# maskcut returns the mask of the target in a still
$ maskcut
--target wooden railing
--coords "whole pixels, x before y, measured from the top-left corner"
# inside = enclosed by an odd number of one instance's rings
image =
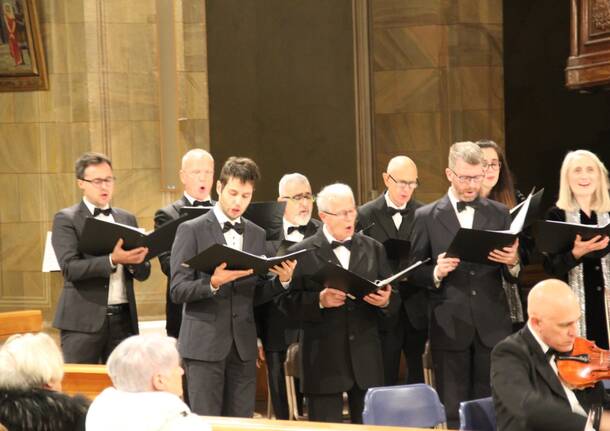
[[[36,332],[40,332],[42,328],[42,314],[41,310],[25,310],[23,311],[18,311],[4,312],[0,313],[0,338],[6,338],[9,336],[20,333]]]
[[[106,388],[112,386],[112,384],[105,365],[83,364],[64,364],[64,378],[62,382],[62,391],[71,395],[79,394],[84,395],[89,398],[93,399]]]

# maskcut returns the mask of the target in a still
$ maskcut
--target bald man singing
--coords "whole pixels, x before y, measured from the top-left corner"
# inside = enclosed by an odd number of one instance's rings
[[[555,359],[558,354],[571,351],[577,332],[577,327],[581,311],[576,297],[565,282],[549,278],[537,284],[528,295],[528,309],[529,319],[527,325],[518,332],[501,341],[492,351],[491,366],[491,384],[497,419],[497,430],[502,431],[531,431],[544,430],[563,431],[610,430],[610,416],[601,409],[607,401],[603,386],[600,382],[595,387],[582,390],[574,390],[558,377]]]
[[[407,363],[406,384],[424,383],[422,357],[427,337],[427,308],[424,289],[403,282],[396,285],[401,303],[400,312],[380,325],[380,333],[384,366],[384,379],[386,385],[398,385],[401,351],[405,355]],[[363,233],[382,243],[389,239],[409,239],[415,210],[423,205],[412,196],[419,183],[417,167],[413,160],[406,156],[400,154],[389,161],[386,171],[382,175],[386,190],[377,198],[361,206],[358,210],[358,223],[357,230],[364,229]],[[394,273],[405,267],[405,263],[396,259],[387,259]]]

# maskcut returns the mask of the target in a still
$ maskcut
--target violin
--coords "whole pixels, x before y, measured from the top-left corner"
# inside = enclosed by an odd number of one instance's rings
[[[576,337],[573,348],[570,353],[558,355],[556,358],[558,373],[562,380],[576,389],[582,389],[594,386],[598,381],[610,378],[610,351],[599,348],[594,342],[581,338]]]

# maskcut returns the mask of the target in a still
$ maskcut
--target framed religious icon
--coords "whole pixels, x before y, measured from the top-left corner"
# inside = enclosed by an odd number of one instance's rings
[[[45,58],[41,37],[36,4],[36,0],[0,0],[0,91],[20,91],[43,90],[48,89],[48,81]]]

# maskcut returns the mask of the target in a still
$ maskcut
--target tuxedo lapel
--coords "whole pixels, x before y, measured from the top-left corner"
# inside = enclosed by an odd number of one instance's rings
[[[383,194],[377,198],[374,204],[376,210],[374,214],[375,216],[375,222],[383,229],[385,233],[388,238],[396,238],[398,233],[397,229],[392,218],[387,212],[387,205],[385,199],[385,195]]]
[[[484,198],[479,198],[479,207],[475,210],[473,222],[473,229],[485,229],[488,222],[489,206],[488,201]]]
[[[400,229],[398,231],[398,238],[403,239],[408,239],[409,237],[410,229],[414,215],[415,207],[414,199],[410,199],[406,207],[407,213],[402,217],[402,221],[400,225]]]
[[[317,232],[318,226],[311,220],[310,220],[307,225],[306,230],[304,236],[304,238],[307,238],[313,236]]]
[[[564,389],[560,382],[558,377],[547,360],[544,353],[527,326],[522,329],[521,334],[526,342],[532,355],[532,358],[534,362],[537,373],[545,380],[550,389],[567,402],[569,402]]]
[[[448,196],[446,194],[438,203],[436,208],[434,217],[453,235],[459,230],[460,226],[457,216]]]
[[[207,225],[207,229],[208,233],[212,234],[215,243],[222,244],[226,245],[226,241],[221,229],[220,224],[213,211],[210,211],[203,216],[205,221]],[[245,236],[244,238],[244,251],[245,249]]]
[[[243,251],[251,252],[254,248],[255,241],[254,230],[252,223],[242,217],[242,223],[246,223],[245,224],[243,235]],[[224,234],[223,237],[224,239]]]
[[[353,272],[359,272],[355,270],[360,267],[360,265],[365,257],[365,253],[364,246],[362,239],[360,235],[354,235],[352,238],[352,244],[348,269]]]
[[[315,247],[315,253],[322,261],[326,262],[330,261],[338,265],[340,265],[339,261],[325,237],[322,229],[319,229],[315,236],[316,236],[313,246]]]

